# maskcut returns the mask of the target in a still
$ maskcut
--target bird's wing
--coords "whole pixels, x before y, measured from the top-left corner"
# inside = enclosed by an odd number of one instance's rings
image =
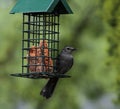
[[[58,59],[56,67],[57,65],[57,73],[63,73],[64,74],[65,73],[72,67],[73,63],[73,59],[67,60],[59,58]]]

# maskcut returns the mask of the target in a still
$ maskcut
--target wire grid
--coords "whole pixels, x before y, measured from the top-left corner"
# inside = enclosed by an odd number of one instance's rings
[[[15,74],[11,74],[11,76],[29,78],[35,79],[44,78],[55,78],[53,77],[62,78],[67,78],[71,76],[57,73],[56,70],[56,63],[57,57],[59,53],[59,14],[49,13],[24,13],[23,16],[23,25],[22,50],[22,73]]]
[[[23,17],[23,32],[22,49],[22,74],[27,73],[32,73],[30,74],[37,73],[44,73],[42,74],[49,73],[55,73],[56,71],[56,61],[59,51],[59,15],[55,14],[41,13],[29,13],[25,14],[24,12]],[[30,56],[32,55],[30,54],[32,49],[35,49],[31,52],[34,52],[34,56]],[[45,50],[47,51],[47,55],[45,54]],[[38,52],[40,49],[40,54],[38,54]],[[40,42],[42,43],[40,46]],[[47,46],[47,47],[44,46],[48,45]],[[40,62],[37,61],[40,60]],[[46,63],[47,60],[47,65]],[[50,64],[51,63],[53,64]]]

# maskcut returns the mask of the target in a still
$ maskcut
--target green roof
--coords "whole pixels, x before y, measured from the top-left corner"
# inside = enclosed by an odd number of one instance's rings
[[[40,12],[44,12],[48,13],[57,12],[60,14],[71,14],[72,12],[72,11],[69,6],[67,2],[65,1],[67,0],[18,0],[18,1],[11,11],[10,13],[12,14],[17,13],[29,13]]]

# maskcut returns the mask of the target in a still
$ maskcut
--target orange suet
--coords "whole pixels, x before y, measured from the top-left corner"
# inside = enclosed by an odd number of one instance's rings
[[[53,61],[50,56],[50,52],[48,48],[48,44],[47,40],[41,40],[39,44],[39,46],[35,47],[37,46],[32,46],[27,54],[27,58],[30,72],[53,72]]]
[[[46,71],[48,72],[52,72],[53,70],[53,62],[51,58],[48,56],[50,56],[50,52],[48,47],[48,43],[47,40],[41,40],[39,45],[41,49],[41,52],[42,50],[45,58],[44,59],[44,63],[46,67]]]
[[[40,54],[39,51],[40,53],[40,49],[36,48],[38,47],[32,46],[29,51],[27,55],[28,59],[29,69],[31,72],[40,72],[41,67],[40,62],[41,64],[41,59],[39,58]]]

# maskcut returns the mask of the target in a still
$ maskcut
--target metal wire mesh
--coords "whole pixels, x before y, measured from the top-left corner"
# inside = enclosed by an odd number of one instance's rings
[[[30,13],[32,14],[23,14],[23,32],[22,49],[22,73],[45,72],[51,73],[55,72],[55,64],[56,58],[59,52],[59,15],[51,14],[42,13],[42,14],[36,14]]]
[[[70,77],[70,76],[62,74],[57,73],[56,70],[56,63],[57,57],[59,53],[59,14],[45,13],[24,13],[23,16],[23,25],[22,50],[22,73],[16,74],[11,74],[12,76],[30,78],[34,79],[41,78],[52,78],[56,77],[61,78]]]

